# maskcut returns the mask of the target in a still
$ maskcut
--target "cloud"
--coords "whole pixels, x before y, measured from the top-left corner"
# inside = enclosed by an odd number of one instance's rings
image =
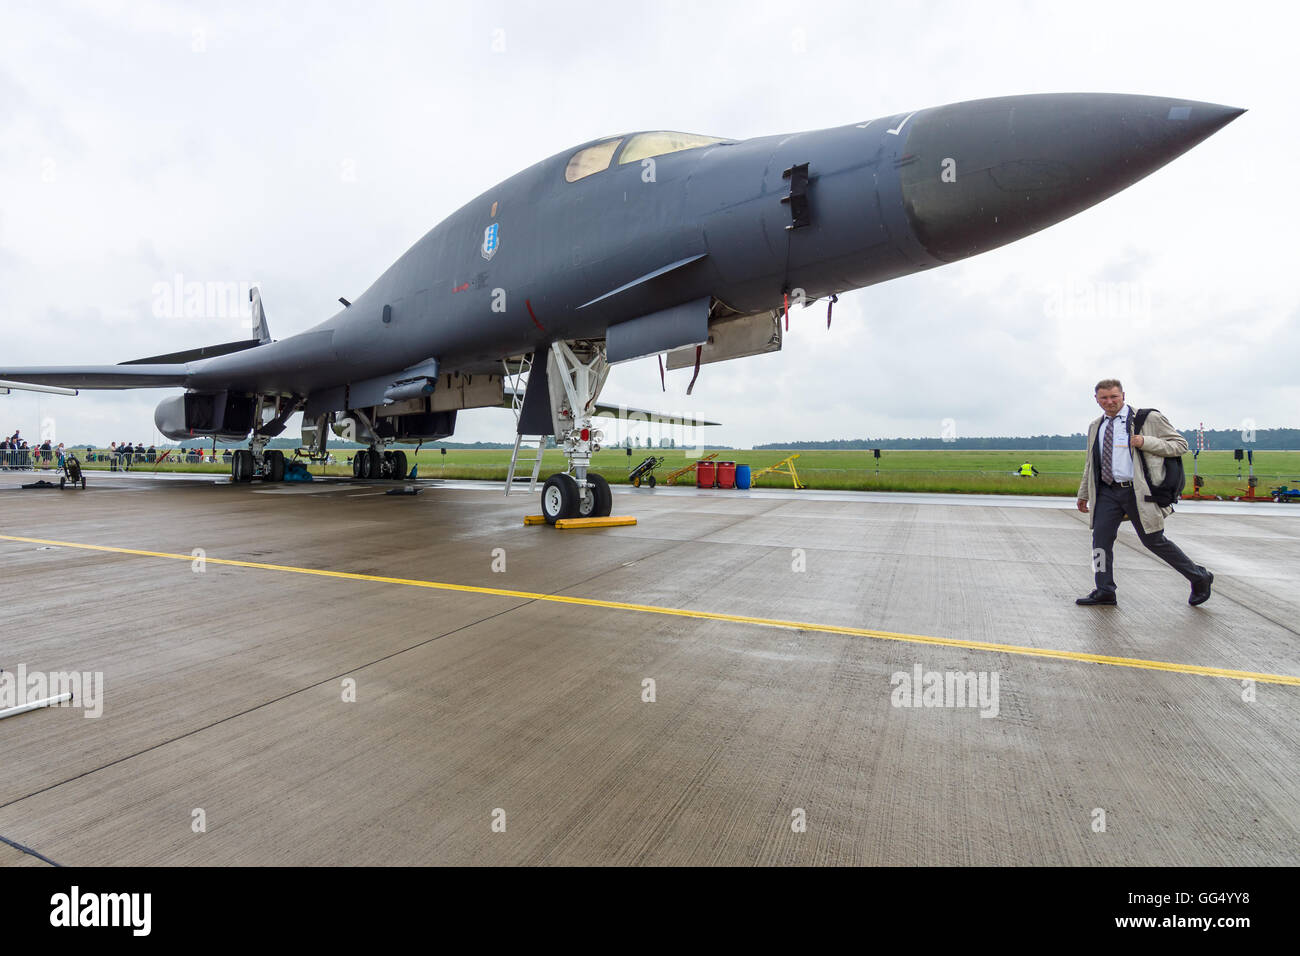
[[[611,5],[597,2],[531,5],[496,2],[480,4],[335,4],[326,9],[275,3],[222,10],[172,3],[7,7],[0,14],[0,357],[6,365],[113,361],[222,341],[231,330],[218,322],[159,320],[151,313],[151,289],[179,274],[199,282],[261,281],[273,333],[282,339],[332,315],[339,295],[355,297],[432,225],[518,170],[577,143],[611,132],[665,127],[740,137],[831,126],[940,103],[1006,93],[1088,90],[1182,95],[1252,108],[1229,128],[1122,194],[1048,231],[970,261],[842,296],[828,333],[822,304],[795,313],[783,353],[704,368],[694,396],[682,395],[690,373],[673,373],[665,397],[653,361],[617,367],[606,395],[645,407],[691,408],[727,423],[710,434],[730,444],[813,438],[937,434],[945,417],[967,435],[1076,431],[1092,414],[1091,383],[1110,372],[1180,422],[1294,424],[1297,311],[1291,236],[1300,206],[1285,160],[1297,151],[1288,30],[1227,18],[1214,5],[1094,3],[1086,31],[1071,8],[1050,5],[938,3],[900,6],[810,2],[795,15],[777,3]],[[160,392],[86,394],[59,407],[65,433],[90,440],[147,439]],[[458,440],[509,439],[508,412],[463,413]],[[10,395],[0,415],[36,414]]]

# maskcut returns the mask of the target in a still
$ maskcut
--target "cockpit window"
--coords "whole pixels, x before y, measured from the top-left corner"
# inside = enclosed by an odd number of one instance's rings
[[[622,138],[617,138],[581,150],[573,155],[567,165],[565,172],[566,182],[574,182],[585,177],[604,170],[608,167],[616,150],[623,141]]]
[[[646,158],[730,141],[722,138],[686,133],[666,131],[639,133],[631,137],[619,160],[620,165],[641,161]]]

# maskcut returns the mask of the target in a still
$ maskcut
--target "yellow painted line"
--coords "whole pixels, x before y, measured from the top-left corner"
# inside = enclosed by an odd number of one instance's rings
[[[555,527],[562,530],[567,529],[594,528],[637,525],[637,518],[628,516],[612,516],[608,517],[570,518],[556,520]]]
[[[883,631],[871,629],[764,618],[577,597],[309,568],[208,557],[204,557],[207,564],[276,571],[337,579],[393,584],[427,589],[505,597],[703,620],[732,622],[792,630],[845,635],[920,644],[1116,666],[1284,685],[1300,686],[1300,677],[1106,655]],[[190,562],[196,560],[194,555],[152,551],[6,535],[0,534],[0,540]]]

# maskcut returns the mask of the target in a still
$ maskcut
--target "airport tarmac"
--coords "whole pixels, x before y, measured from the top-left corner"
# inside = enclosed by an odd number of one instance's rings
[[[6,617],[0,669],[102,674],[101,716],[57,706],[0,721],[0,865],[60,865],[589,864],[948,864],[1297,865],[1300,854],[1300,507],[1188,503],[1168,523],[1169,536],[1216,575],[1212,600],[1191,609],[1186,583],[1123,530],[1116,550],[1119,608],[1075,607],[1092,582],[1087,518],[1062,499],[615,487],[615,513],[636,515],[637,526],[573,532],[521,525],[538,500],[488,483],[422,482],[419,496],[386,496],[390,483],[232,484],[208,476],[158,477],[90,472],[87,491],[18,490],[31,474],[0,473],[0,590]],[[940,699],[930,675],[969,675],[976,700]],[[916,674],[930,693],[904,696]]]

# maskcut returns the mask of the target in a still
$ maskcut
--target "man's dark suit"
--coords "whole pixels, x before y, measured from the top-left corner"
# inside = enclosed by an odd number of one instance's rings
[[[1091,476],[1086,471],[1081,490],[1088,484],[1090,476],[1095,484],[1095,498],[1091,504],[1095,586],[1100,595],[1114,597],[1116,590],[1113,572],[1113,546],[1119,527],[1125,519],[1130,520],[1143,545],[1175,569],[1194,585],[1204,582],[1208,573],[1205,568],[1196,564],[1176,545],[1166,538],[1161,528],[1150,530],[1144,528],[1137,499],[1137,492],[1149,494],[1140,458],[1143,452],[1133,449],[1132,441],[1135,410],[1126,405],[1128,412],[1125,422],[1129,436],[1128,448],[1132,458],[1133,480],[1125,485],[1118,482],[1107,484],[1103,479],[1100,436],[1106,420],[1104,415],[1092,433],[1091,450]],[[1146,440],[1174,430],[1158,412],[1153,411],[1145,420],[1141,433]]]

